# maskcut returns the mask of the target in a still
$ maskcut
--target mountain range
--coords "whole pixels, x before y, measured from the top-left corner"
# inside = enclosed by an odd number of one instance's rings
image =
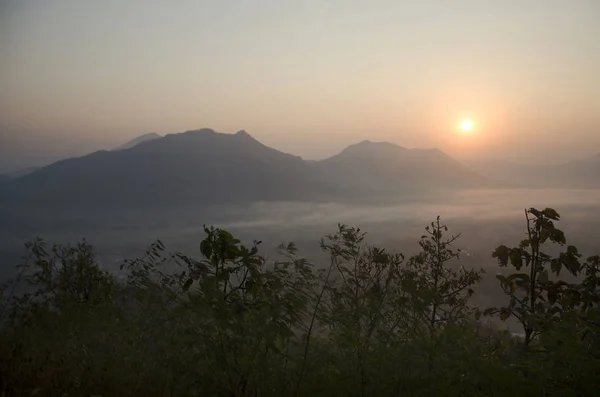
[[[479,175],[438,149],[407,149],[388,142],[378,142],[364,141],[348,147],[338,154],[329,158],[315,163],[315,167],[322,176],[336,186],[345,187],[358,193],[371,194],[375,192],[390,193],[394,194],[401,193],[422,192],[443,189],[463,189],[491,187],[495,185],[489,180]]]
[[[299,201],[312,200],[333,200],[355,197],[421,193],[439,189],[484,188],[494,186],[491,182],[437,149],[406,149],[390,143],[361,142],[326,160],[309,162],[299,157],[267,147],[242,130],[234,134],[218,133],[211,129],[201,129],[162,136],[155,134],[144,135],[116,149],[95,152],[86,156],[59,161],[18,178],[2,183],[0,188],[4,208],[14,206],[44,208],[68,207],[103,208],[152,207],[189,204],[206,205],[236,202],[287,200]]]
[[[542,165],[538,164],[521,164],[504,160],[492,159],[475,162],[469,165],[472,170],[493,180],[507,184],[513,187],[526,188],[564,188],[595,189],[600,188],[600,155],[578,159],[566,163]]]
[[[348,147],[338,154],[324,160],[311,161],[267,147],[243,130],[231,135],[205,128],[165,136],[146,134],[111,150],[98,151],[85,156],[59,161],[45,167],[28,169],[12,175],[0,176],[0,194],[3,210],[25,209],[80,208],[85,209],[102,208],[161,207],[177,205],[210,205],[236,202],[336,200],[424,195],[450,189],[469,189],[503,187],[537,187],[600,188],[600,156],[550,166],[524,165],[497,160],[488,160],[466,166],[438,149],[407,149],[391,143],[364,141]]]
[[[122,150],[131,148],[143,142],[144,142],[160,138],[162,137],[161,135],[154,133],[149,133],[137,137],[127,142],[126,143],[115,148],[112,150]]]

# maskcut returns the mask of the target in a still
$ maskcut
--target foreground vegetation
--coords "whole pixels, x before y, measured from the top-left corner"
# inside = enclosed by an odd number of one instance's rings
[[[248,248],[226,231],[209,227],[200,245],[201,259],[165,252],[162,242],[154,243],[144,257],[122,264],[127,280],[118,283],[114,275],[99,269],[90,244],[48,247],[40,240],[27,244],[27,259],[19,266],[17,279],[4,286],[0,311],[0,383],[2,395],[48,395],[163,396],[170,395],[227,396],[576,396],[596,395],[600,377],[600,257],[582,258],[575,246],[567,246],[564,234],[555,226],[560,217],[553,209],[527,210],[527,237],[516,247],[499,246],[492,255],[510,271],[496,277],[506,297],[506,306],[481,311],[468,303],[483,271],[455,266],[461,251],[453,247],[457,239],[439,219],[429,224],[420,240],[421,252],[410,259],[364,243],[361,230],[340,225],[336,232],[321,239],[321,248],[328,254],[329,262],[316,267],[299,257],[293,244],[281,247],[282,261],[268,262],[259,255],[258,241]],[[489,325],[490,319],[515,320],[523,328],[519,337]],[[562,252],[552,256],[543,253],[553,244]],[[566,272],[576,277],[570,283],[561,278]],[[28,293],[19,293],[25,283]]]

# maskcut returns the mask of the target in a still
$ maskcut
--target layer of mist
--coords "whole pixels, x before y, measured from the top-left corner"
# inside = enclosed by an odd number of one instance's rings
[[[367,233],[367,242],[410,256],[418,251],[418,241],[425,226],[439,215],[454,234],[462,233],[456,245],[464,251],[460,263],[466,267],[482,267],[488,274],[479,286],[475,301],[482,305],[494,304],[501,296],[493,276],[501,270],[490,255],[496,246],[517,244],[525,235],[524,208],[553,207],[563,216],[559,226],[565,231],[569,243],[577,245],[585,256],[600,252],[600,246],[595,229],[600,219],[600,190],[531,189],[511,190],[480,190],[453,192],[440,197],[430,197],[426,200],[402,199],[373,203],[256,202],[244,205],[226,205],[201,208],[180,208],[166,211],[81,214],[74,213],[54,223],[35,222],[23,223],[16,229],[3,228],[0,235],[0,257],[3,277],[14,273],[12,266],[19,260],[25,242],[38,236],[51,243],[73,243],[84,238],[94,245],[103,267],[115,271],[124,259],[139,257],[154,240],[160,239],[170,251],[180,251],[193,256],[199,257],[199,242],[204,236],[203,225],[214,225],[228,230],[248,244],[255,240],[262,240],[261,250],[266,257],[276,258],[278,244],[293,241],[299,246],[300,254],[318,265],[325,263],[319,247],[319,239],[327,233],[335,231],[338,223],[359,227]]]

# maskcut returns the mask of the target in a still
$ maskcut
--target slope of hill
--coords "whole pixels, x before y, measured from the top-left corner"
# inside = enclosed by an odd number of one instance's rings
[[[284,153],[263,145],[243,130],[233,134],[218,133],[210,129],[200,129],[149,140],[125,150],[100,151],[81,157],[60,161],[17,179],[2,184],[3,208],[38,209],[66,208],[70,210],[95,208],[120,209],[149,207],[167,209],[179,205],[203,206],[216,204],[287,200],[297,201],[371,199],[428,194],[434,190],[489,187],[488,181],[437,149],[405,149],[390,143],[376,143],[365,141],[347,148],[336,156],[317,162],[308,162],[299,157]]]
[[[491,186],[490,182],[450,157],[438,149],[408,149],[386,142],[376,142],[364,141],[347,148],[337,155],[317,163],[316,166],[321,174],[336,185],[350,187],[358,191],[369,192],[399,192],[403,193],[418,192],[440,189],[477,188]]]
[[[470,165],[471,169],[491,179],[508,183],[514,187],[553,188],[572,188],[593,189],[600,188],[600,155],[572,161],[567,163],[546,165],[536,164],[522,164],[500,160],[488,160],[476,162]]]
[[[2,174],[0,174],[0,182],[6,182],[11,180],[12,178],[10,176]]]
[[[138,145],[140,143],[162,138],[162,136],[158,134],[154,133],[149,133],[137,137],[130,141],[122,145],[112,149],[113,151],[128,149]]]
[[[573,161],[568,163],[556,166],[551,169],[551,173],[556,175],[556,179],[555,183],[561,187],[570,188],[600,188],[600,155]]]
[[[12,179],[20,178],[21,177],[31,173],[41,168],[42,167],[32,166],[8,173],[8,176]]]
[[[135,138],[122,145],[112,149],[114,151],[127,149],[135,146],[143,142],[149,141],[163,137],[155,133],[148,133]],[[43,166],[32,166],[5,173],[4,175],[10,177],[10,179],[14,179],[19,178],[26,175],[43,168]],[[55,161],[48,162],[49,165],[55,162]],[[56,160],[57,161],[61,160]]]
[[[21,206],[97,207],[160,206],[186,203],[195,205],[266,200],[302,200],[326,194],[328,190],[318,179],[309,165],[300,158],[265,146],[243,131],[233,134],[222,134],[209,129],[204,129],[173,134],[137,145],[127,150],[109,151],[99,151],[86,156],[60,161],[23,177],[3,185],[3,193],[8,202],[17,203]]]

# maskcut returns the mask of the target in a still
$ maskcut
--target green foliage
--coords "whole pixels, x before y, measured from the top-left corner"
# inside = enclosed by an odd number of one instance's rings
[[[562,311],[568,308],[569,304],[566,300],[560,300],[559,295],[563,296],[562,291],[567,284],[562,281],[550,281],[550,273],[558,277],[564,266],[573,275],[577,275],[581,268],[579,261],[580,255],[576,247],[568,246],[566,251],[560,253],[558,257],[553,258],[542,251],[545,244],[550,243],[562,245],[566,244],[565,234],[553,224],[561,218],[554,209],[548,208],[541,211],[533,208],[525,211],[527,230],[527,239],[523,240],[517,247],[509,248],[503,245],[496,248],[492,256],[497,259],[500,266],[505,267],[510,265],[518,271],[525,270],[526,272],[514,273],[508,276],[497,275],[502,290],[510,299],[508,305],[499,309],[493,308],[487,310],[487,314],[498,314],[501,320],[505,320],[512,316],[516,318],[523,327],[525,348],[529,346],[537,337],[545,331]]]
[[[541,251],[545,243],[552,243],[564,246],[567,237],[553,224],[561,218],[555,210],[548,208],[542,211],[532,208],[526,211],[527,231],[528,238],[514,248],[499,246],[493,254],[501,266],[511,265],[518,271],[524,270],[529,271],[497,276],[503,291],[509,298],[509,304],[504,307],[487,309],[486,314],[497,314],[502,321],[514,316],[523,327],[525,351],[520,355],[517,365],[525,376],[540,383],[545,395],[593,395],[600,370],[600,358],[598,347],[600,340],[597,305],[600,300],[598,256],[591,257],[583,265],[580,260],[581,256],[576,247],[568,245],[566,250],[553,257]],[[559,278],[562,268],[581,280],[581,283],[569,283]]]
[[[556,210],[527,210],[528,238],[516,247],[498,246],[493,255],[502,267],[512,267],[515,273],[497,276],[510,303],[485,311],[504,320],[515,316],[522,324],[526,337],[522,340],[490,323],[481,322],[478,309],[469,304],[483,271],[460,267],[460,249],[453,248],[460,235],[447,236],[448,230],[439,217],[427,227],[419,242],[422,251],[410,258],[365,243],[365,234],[359,229],[342,225],[321,240],[321,248],[328,258],[327,264],[316,267],[299,257],[294,244],[280,246],[280,260],[268,261],[259,254],[259,241],[248,247],[226,230],[206,226],[197,258],[167,251],[159,240],[140,258],[123,262],[124,281],[120,282],[97,263],[91,246],[84,241],[74,246],[54,246],[49,250],[40,239],[26,245],[27,254],[15,280],[2,288],[0,327],[0,388],[6,395],[91,395],[310,396],[483,396],[594,395],[600,359],[600,259],[597,255],[584,261],[575,246],[552,257],[541,251],[546,244],[566,245],[565,235],[554,225],[560,218]],[[559,279],[563,268],[578,278],[576,283]]]
[[[413,276],[416,283],[407,290],[414,292],[414,301],[412,307],[417,308],[420,312],[423,322],[428,328],[427,332],[432,336],[440,324],[448,325],[460,323],[473,314],[474,310],[467,305],[469,297],[474,293],[472,286],[479,282],[483,271],[474,269],[468,270],[461,266],[456,271],[447,265],[460,258],[460,250],[455,250],[451,247],[460,235],[444,239],[444,232],[448,232],[448,227],[440,223],[440,217],[425,228],[426,234],[421,237],[420,244],[422,252],[409,260],[408,272]]]

